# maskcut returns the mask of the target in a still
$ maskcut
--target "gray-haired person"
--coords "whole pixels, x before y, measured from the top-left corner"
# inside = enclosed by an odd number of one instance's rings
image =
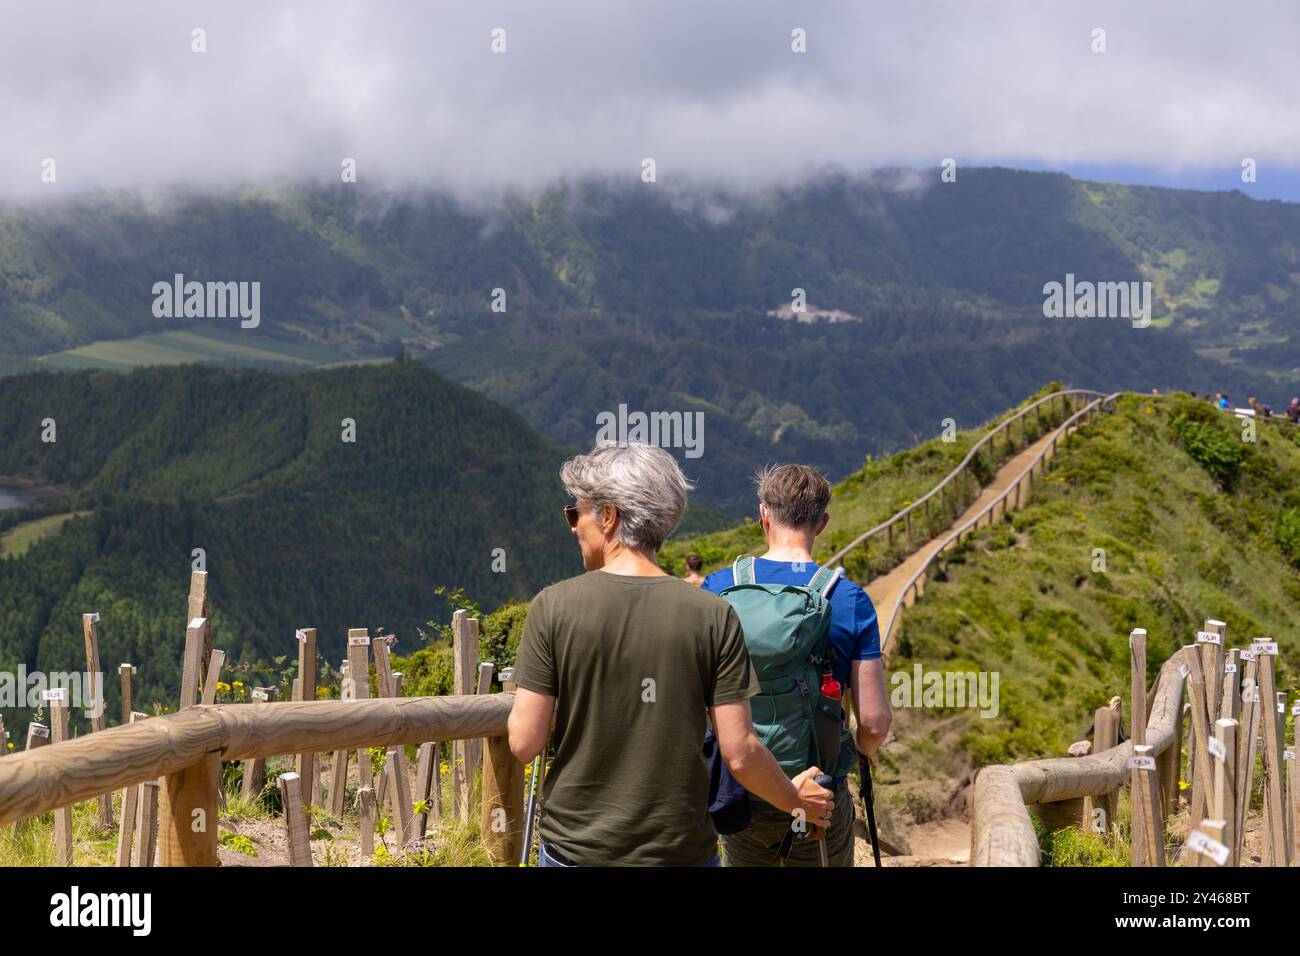
[[[748,699],[759,691],[736,612],[724,601],[662,571],[654,557],[685,512],[690,486],[671,455],[654,445],[603,443],[563,464],[560,478],[575,502],[563,510],[580,546],[586,573],[545,588],[531,603],[515,665],[516,698],[509,722],[510,747],[517,758],[528,763],[546,746],[553,719],[555,756],[543,788],[544,813],[539,832],[541,865],[718,865],[717,836],[708,814],[709,775],[700,749],[711,718],[724,761],[746,790],[814,825],[826,825],[832,813],[831,793],[815,784],[816,767],[790,780],[754,733]]]

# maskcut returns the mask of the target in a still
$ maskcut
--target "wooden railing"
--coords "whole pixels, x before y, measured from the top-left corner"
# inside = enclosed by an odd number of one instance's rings
[[[897,621],[903,608],[909,606],[923,593],[924,584],[930,572],[947,552],[983,523],[990,524],[995,520],[998,506],[1002,505],[1002,514],[1007,514],[1009,497],[1015,495],[1014,507],[1018,509],[1022,500],[1022,485],[1033,483],[1035,469],[1040,474],[1045,470],[1047,461],[1055,455],[1059,441],[1084,420],[1090,420],[1103,405],[1112,404],[1123,391],[1106,396],[1096,393],[1099,397],[1066,419],[1053,433],[1050,441],[1026,466],[1010,485],[976,514],[951,531],[926,561],[901,588],[880,632],[882,650],[887,650]]]
[[[1085,829],[1114,844],[1121,836],[1113,818],[1117,792],[1127,783],[1132,797],[1131,839],[1134,866],[1165,866],[1167,850],[1164,824],[1179,801],[1186,798],[1191,828],[1177,855],[1180,862],[1200,866],[1239,865],[1243,859],[1246,821],[1254,790],[1256,756],[1262,757],[1262,863],[1282,867],[1300,859],[1300,779],[1293,749],[1286,751],[1284,695],[1276,690],[1276,641],[1256,641],[1246,650],[1225,650],[1226,624],[1208,619],[1195,644],[1184,646],[1163,663],[1153,690],[1146,694],[1146,630],[1136,629],[1130,636],[1130,739],[1118,744],[1118,710],[1099,708],[1094,723],[1095,741],[1108,738],[1093,754],[980,768],[975,777],[971,825],[971,863],[975,866],[1039,866],[1042,852],[1028,808],[1035,805],[1041,817]],[[1189,726],[1186,771],[1182,762],[1185,721]],[[1190,779],[1190,789],[1184,793],[1178,783]]]
[[[903,533],[911,537],[914,512],[920,510],[927,524],[932,501],[938,497],[937,507],[940,514],[946,514],[950,495],[956,504],[958,515],[962,507],[960,485],[969,472],[977,456],[986,445],[992,453],[998,436],[1004,436],[1008,453],[1017,451],[1011,426],[1020,422],[1020,448],[1027,445],[1026,421],[1031,412],[1040,415],[1042,407],[1051,403],[1059,403],[1063,409],[1069,404],[1086,397],[1101,398],[1104,393],[1088,389],[1065,389],[1050,394],[1032,403],[993,427],[973,445],[959,463],[927,493],[895,513],[884,521],[855,538],[824,562],[826,566],[833,567],[842,562],[847,555],[857,549],[868,550],[871,540],[884,535],[888,546],[892,546],[896,527],[903,524]],[[981,483],[976,481],[976,497]]]
[[[505,826],[484,825],[483,838],[491,854],[501,860],[516,861],[521,847],[523,770],[509,750],[505,729],[514,694],[501,694],[194,706],[174,714],[137,721],[10,756],[0,762],[0,826],[160,778],[158,863],[167,867],[217,864],[220,763],[308,752],[314,753],[484,738],[483,809],[485,820],[504,820]]]

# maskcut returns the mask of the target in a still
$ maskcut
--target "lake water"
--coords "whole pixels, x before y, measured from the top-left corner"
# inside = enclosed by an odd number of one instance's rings
[[[22,507],[34,502],[38,496],[29,488],[11,485],[0,484],[0,511],[10,509]]]

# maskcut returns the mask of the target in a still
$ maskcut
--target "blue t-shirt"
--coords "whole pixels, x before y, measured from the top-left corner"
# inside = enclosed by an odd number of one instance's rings
[[[844,689],[849,688],[849,674],[852,661],[879,659],[881,654],[877,615],[874,605],[864,589],[841,576],[830,596],[831,612],[830,641],[834,651],[833,673]],[[808,583],[819,568],[817,564],[809,562],[799,564],[769,560],[759,557],[754,560],[754,576],[757,583],[788,584],[802,586]],[[702,584],[702,588],[716,594],[734,584],[733,568],[729,567],[711,573]]]

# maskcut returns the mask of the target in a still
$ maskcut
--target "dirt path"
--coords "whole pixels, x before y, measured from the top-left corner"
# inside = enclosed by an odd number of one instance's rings
[[[989,485],[984,488],[972,504],[944,531],[924,544],[888,573],[872,579],[865,588],[880,616],[882,634],[887,633],[888,618],[901,591],[917,571],[938,552],[944,540],[952,530],[970,520],[1014,483],[1035,457],[1050,444],[1055,431],[1046,434],[1017,454],[1000,468]],[[995,517],[1003,512],[995,509]]]

